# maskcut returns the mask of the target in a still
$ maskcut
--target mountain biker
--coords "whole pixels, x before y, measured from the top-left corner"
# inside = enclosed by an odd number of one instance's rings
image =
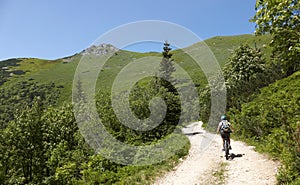
[[[220,131],[221,138],[222,136],[223,144],[222,146],[224,147],[225,139],[228,138],[229,149],[232,149],[230,143],[230,133],[233,132],[233,128],[231,124],[227,119],[225,115],[222,115],[221,117],[221,121],[218,125],[217,132],[218,134]],[[223,149],[224,151],[224,148]]]

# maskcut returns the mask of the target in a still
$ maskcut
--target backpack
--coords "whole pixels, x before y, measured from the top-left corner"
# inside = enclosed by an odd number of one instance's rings
[[[227,121],[225,120],[223,120],[222,123],[220,130],[223,132],[228,133],[230,133],[231,132],[230,127]]]

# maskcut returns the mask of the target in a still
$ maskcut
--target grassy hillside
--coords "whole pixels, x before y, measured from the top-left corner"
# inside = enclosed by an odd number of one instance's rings
[[[235,136],[246,141],[253,145],[255,145],[259,151],[266,152],[270,154],[281,161],[283,165],[278,176],[279,184],[291,183],[298,184],[300,183],[299,175],[300,171],[300,90],[300,70],[292,75],[276,82],[262,89],[260,94],[257,95],[252,102],[247,103],[243,105],[241,110],[231,110],[231,122],[233,122],[236,128]]]
[[[79,54],[62,59],[52,60],[47,60],[31,58],[25,58],[16,59],[18,63],[15,65],[8,68],[11,70],[18,70],[26,72],[25,74],[16,75],[10,76],[7,74],[9,82],[5,83],[3,87],[10,86],[21,80],[33,80],[39,82],[53,82],[57,85],[63,87],[60,99],[60,102],[67,101],[71,101],[71,90],[74,73],[79,62],[82,56]],[[234,36],[215,37],[205,40],[205,42],[215,56],[222,67],[232,53],[233,49],[237,47],[242,43],[247,43],[251,46],[261,47],[270,41],[270,37],[268,36],[255,37],[254,35],[240,35]],[[129,63],[137,59],[144,57],[154,56],[161,57],[160,53],[151,52],[147,53],[139,53],[119,50],[117,55],[114,55],[105,65],[97,82],[97,87],[107,88],[111,87],[113,81],[118,73]],[[206,78],[197,64],[186,54],[181,50],[173,50],[173,59],[178,64],[190,75],[196,85],[203,87],[207,83]],[[203,43],[199,43],[186,48],[191,49],[198,46]],[[1,70],[9,64],[4,64],[2,60]],[[268,48],[265,53],[269,53]]]
[[[271,39],[271,36],[269,35],[256,36],[248,34],[244,34],[246,35],[228,36],[219,36],[215,37],[205,40],[205,42],[213,52],[215,55],[221,66],[223,66],[232,53],[235,48],[241,44],[247,44],[252,47],[262,48],[263,52],[264,53],[266,58],[270,55],[271,51],[271,49],[267,47],[267,46]]]

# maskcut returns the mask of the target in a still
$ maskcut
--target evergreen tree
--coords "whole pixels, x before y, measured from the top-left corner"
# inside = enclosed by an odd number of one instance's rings
[[[74,99],[75,97],[74,101],[77,103],[87,103],[87,98],[82,86],[82,81],[79,79],[78,78],[76,85],[76,93]]]
[[[163,53],[163,58],[160,64],[159,73],[160,80],[158,80],[159,86],[167,88],[169,92],[171,92],[175,93],[176,91],[176,90],[172,84],[175,82],[173,76],[172,78],[172,73],[176,71],[175,67],[174,66],[173,59],[171,59],[172,55],[170,52],[172,49],[170,48],[170,44],[166,41],[164,44],[163,50],[162,55]]]

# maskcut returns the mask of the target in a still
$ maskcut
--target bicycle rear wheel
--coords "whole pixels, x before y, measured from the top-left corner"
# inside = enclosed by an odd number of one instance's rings
[[[229,145],[227,140],[225,140],[224,145],[225,153],[225,157],[227,161],[229,158]]]

